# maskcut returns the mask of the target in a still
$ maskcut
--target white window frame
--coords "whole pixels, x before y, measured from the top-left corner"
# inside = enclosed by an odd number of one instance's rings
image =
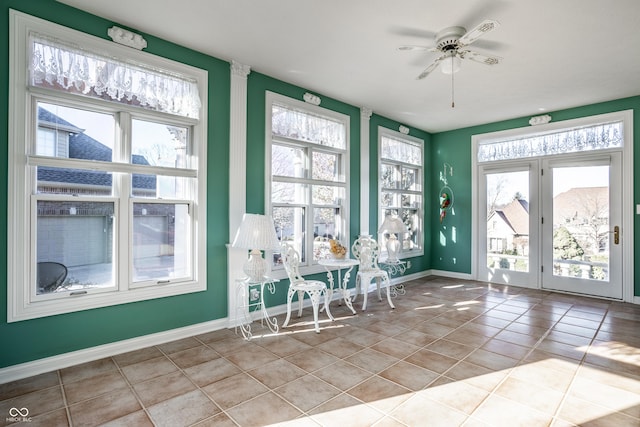
[[[8,252],[7,321],[11,322],[139,301],[203,291],[207,289],[206,276],[206,179],[207,96],[208,76],[207,71],[127,47],[12,10],[10,10],[10,45],[9,108]],[[188,280],[164,284],[132,283],[132,262],[128,260],[132,236],[132,207],[134,202],[156,203],[159,199],[131,197],[129,191],[114,192],[113,197],[88,197],[94,201],[114,202],[121,227],[114,228],[114,261],[119,267],[114,273],[115,287],[109,291],[91,289],[79,296],[72,296],[69,292],[61,293],[61,298],[35,298],[32,289],[36,281],[35,242],[35,221],[32,217],[32,200],[36,186],[32,171],[34,162],[39,164],[64,167],[65,161],[74,164],[74,159],[49,159],[45,157],[29,155],[31,141],[35,138],[37,118],[36,101],[53,102],[70,106],[80,106],[97,111],[111,112],[124,117],[117,140],[112,163],[93,162],[93,167],[124,175],[136,173],[171,175],[172,168],[133,165],[124,161],[130,129],[126,129],[132,117],[183,124],[192,130],[191,173],[195,180],[189,201],[192,225],[191,254],[192,273]],[[65,93],[58,90],[28,86],[29,35],[32,31],[55,39],[73,43],[91,51],[117,58],[122,58],[160,70],[165,70],[194,78],[198,87],[201,106],[199,119],[191,119],[118,103]],[[35,199],[48,199],[47,195],[38,195]],[[123,187],[129,180],[121,179]],[[164,199],[160,203],[171,202]],[[182,199],[174,202],[184,203]]]
[[[382,187],[382,179],[378,178],[378,227],[383,223],[385,216],[384,211],[391,209],[396,209],[401,217],[401,212],[406,209],[401,206],[386,207],[382,205],[382,191],[390,191],[398,193],[405,193],[419,195],[421,199],[421,205],[415,209],[419,224],[419,229],[417,233],[417,249],[408,251],[404,250],[401,244],[398,254],[398,258],[402,259],[416,257],[424,255],[424,202],[425,198],[424,179],[424,140],[383,127],[378,127],[378,172],[380,175],[382,165],[386,164],[414,169],[419,169],[417,180],[420,184],[420,191],[396,189],[387,189]],[[419,147],[421,152],[422,165],[417,165],[394,160],[382,159],[382,140],[384,136],[392,139]],[[381,249],[381,259],[386,259],[387,255],[386,242],[385,234],[376,232]]]
[[[319,144],[300,142],[299,146],[295,141],[289,140],[288,143],[298,146],[303,149],[307,150],[311,147],[311,151],[337,153],[341,156],[341,175],[343,179],[339,182],[330,182],[320,181],[316,183],[339,186],[343,186],[345,194],[344,204],[340,205],[341,214],[339,227],[341,231],[340,242],[350,250],[349,210],[350,200],[349,187],[350,117],[344,114],[271,92],[267,91],[266,95],[265,170],[265,212],[271,214],[273,206],[271,192],[273,178],[271,174],[272,168],[272,107],[274,103],[284,105],[294,109],[330,118],[343,123],[345,127],[345,150],[328,147]],[[327,271],[313,260],[312,252],[313,248],[313,208],[319,205],[315,205],[308,199],[305,204],[290,204],[285,207],[296,207],[303,206],[307,211],[306,233],[307,231],[306,250],[307,256],[304,265],[300,265],[301,274],[313,274]],[[271,276],[278,279],[287,278],[286,273],[282,267],[274,267]],[[310,177],[298,182],[309,184],[315,181]],[[295,182],[295,179],[285,178],[283,182]],[[265,259],[271,259],[270,254],[266,254]]]

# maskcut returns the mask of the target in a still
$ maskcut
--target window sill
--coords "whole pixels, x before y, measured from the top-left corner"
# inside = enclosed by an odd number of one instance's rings
[[[32,302],[26,302],[22,305],[10,303],[7,318],[8,323],[62,314],[129,303],[205,291],[207,287],[205,282],[199,282],[181,283],[134,289],[122,292],[96,293],[91,293],[52,300]],[[19,299],[9,294],[9,301],[19,301]]]

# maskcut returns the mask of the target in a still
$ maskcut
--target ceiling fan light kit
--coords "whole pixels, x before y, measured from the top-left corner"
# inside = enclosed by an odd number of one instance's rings
[[[453,52],[449,53],[450,59],[443,60],[440,66],[441,72],[448,75],[455,73],[459,71],[461,67],[461,59]]]

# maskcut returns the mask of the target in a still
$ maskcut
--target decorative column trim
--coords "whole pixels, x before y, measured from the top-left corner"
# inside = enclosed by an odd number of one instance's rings
[[[232,81],[232,85],[233,83],[233,78],[234,76],[241,77],[246,79],[248,75],[250,72],[250,66],[239,63],[233,60],[232,59],[231,65]],[[246,87],[245,88],[245,94],[246,92]],[[245,85],[246,86],[246,82]]]
[[[247,153],[247,77],[250,72],[250,66],[231,61],[231,72],[230,103],[229,176],[229,238],[227,248],[228,308],[228,327],[235,327],[239,322],[238,317],[242,318],[243,313],[237,313],[236,288],[236,279],[243,277],[242,266],[247,256],[246,251],[234,248],[230,246],[240,225],[243,215],[246,211],[246,175]]]
[[[369,234],[370,193],[369,183],[370,171],[370,118],[372,114],[372,110],[365,107],[361,107],[360,122],[360,128],[361,132],[360,145],[361,170],[360,179],[360,234],[365,235]]]

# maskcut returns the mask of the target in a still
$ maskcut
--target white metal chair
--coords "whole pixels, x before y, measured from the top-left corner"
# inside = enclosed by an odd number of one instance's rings
[[[282,251],[282,261],[290,282],[287,298],[287,315],[282,327],[287,327],[291,314],[291,308],[293,295],[297,292],[299,306],[298,313],[298,317],[302,316],[304,293],[308,294],[312,305],[316,333],[320,332],[318,321],[318,316],[320,300],[321,296],[324,295],[324,307],[329,318],[333,321],[334,319],[329,310],[329,302],[330,294],[325,283],[318,280],[306,280],[300,275],[299,270],[300,257],[298,252],[290,245],[284,243]]]
[[[390,289],[391,285],[390,278],[387,271],[379,267],[378,263],[378,259],[380,251],[379,246],[376,240],[369,236],[361,236],[352,244],[352,254],[359,262],[359,269],[356,278],[356,284],[354,302],[360,292],[364,294],[364,300],[362,310],[366,310],[367,304],[367,298],[371,281],[375,279],[379,301],[382,301],[381,292],[381,287],[386,287],[388,303],[393,310],[395,307],[392,302]]]

